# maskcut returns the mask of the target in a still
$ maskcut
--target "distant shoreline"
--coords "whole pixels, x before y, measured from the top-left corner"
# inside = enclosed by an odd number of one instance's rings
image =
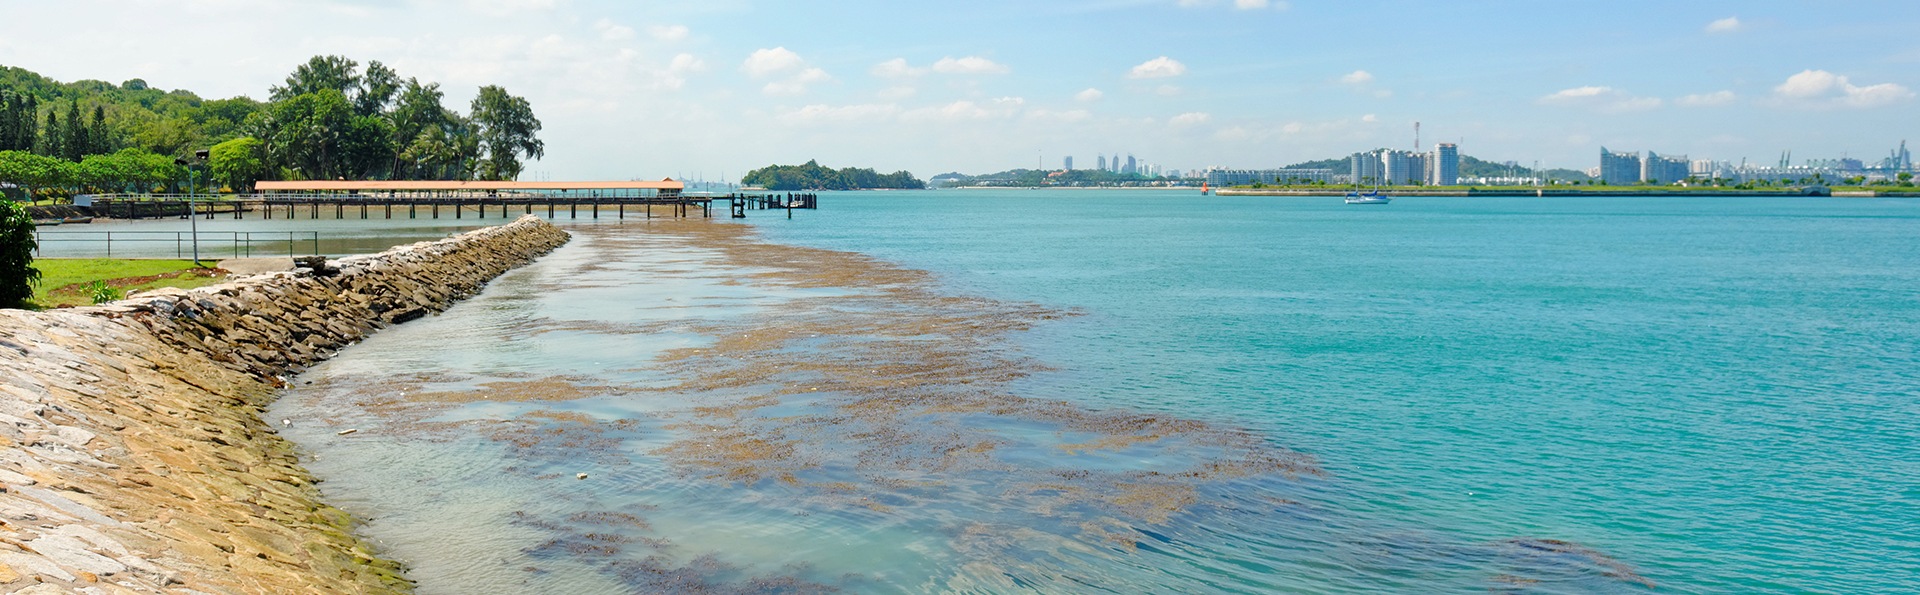
[[[1530,188],[1524,189],[1418,190],[1392,190],[1384,192],[1395,197],[1417,196],[1432,197],[1572,197],[1593,196],[1598,197],[1635,196],[1658,197],[1783,197],[1814,196],[1844,198],[1920,197],[1920,191],[1883,192],[1879,191],[1834,191],[1829,195],[1817,195],[1795,190],[1662,190],[1627,191],[1555,189]],[[1317,189],[1258,189],[1225,188],[1216,190],[1218,196],[1336,196],[1344,194],[1343,190],[1331,188]]]

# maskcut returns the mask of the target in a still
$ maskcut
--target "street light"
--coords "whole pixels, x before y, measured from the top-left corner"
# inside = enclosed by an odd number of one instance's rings
[[[194,193],[197,179],[197,173],[186,159],[175,158],[176,165],[188,167],[189,175],[189,185],[187,193],[189,208],[189,218],[192,242],[193,262],[195,266],[201,266],[197,230],[197,204]],[[204,162],[209,156],[209,150],[197,150],[194,154],[195,159]]]

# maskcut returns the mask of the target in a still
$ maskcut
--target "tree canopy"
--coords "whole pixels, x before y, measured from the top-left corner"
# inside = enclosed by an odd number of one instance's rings
[[[542,127],[529,101],[498,86],[483,86],[471,106],[471,118],[444,106],[439,84],[406,77],[376,60],[361,65],[343,56],[317,56],[295,67],[282,84],[270,88],[267,103],[243,97],[207,101],[190,92],[159,90],[140,78],[117,85],[91,79],[64,84],[19,68],[0,67],[0,154],[0,169],[0,180],[39,195],[138,187],[145,183],[179,185],[186,171],[168,172],[163,180],[151,175],[156,170],[127,164],[192,159],[197,151],[210,150],[207,164],[193,164],[233,191],[249,191],[255,181],[273,179],[515,179],[525,168],[523,160],[543,158],[545,145],[537,136]],[[115,156],[89,167],[85,164],[92,156]]]
[[[889,174],[880,174],[869,168],[848,168],[837,170],[821,166],[813,159],[804,164],[795,166],[771,165],[748,173],[742,180],[745,184],[781,191],[808,190],[918,189],[924,189],[927,185],[904,170]]]

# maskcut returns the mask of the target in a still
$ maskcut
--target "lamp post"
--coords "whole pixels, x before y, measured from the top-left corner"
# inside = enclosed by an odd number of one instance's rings
[[[190,231],[194,266],[201,266],[199,250],[197,230],[197,205],[195,193],[197,178],[197,171],[192,168],[189,160],[176,158],[176,164],[187,168],[189,172],[189,185],[187,191],[187,198],[189,210]],[[195,159],[204,162],[209,156],[209,150],[197,150],[194,154]]]

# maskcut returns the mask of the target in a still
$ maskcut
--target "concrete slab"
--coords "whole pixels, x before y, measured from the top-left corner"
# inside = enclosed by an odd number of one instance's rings
[[[294,260],[289,257],[271,257],[267,258],[241,258],[221,260],[217,265],[218,268],[226,270],[236,277],[294,270]]]

